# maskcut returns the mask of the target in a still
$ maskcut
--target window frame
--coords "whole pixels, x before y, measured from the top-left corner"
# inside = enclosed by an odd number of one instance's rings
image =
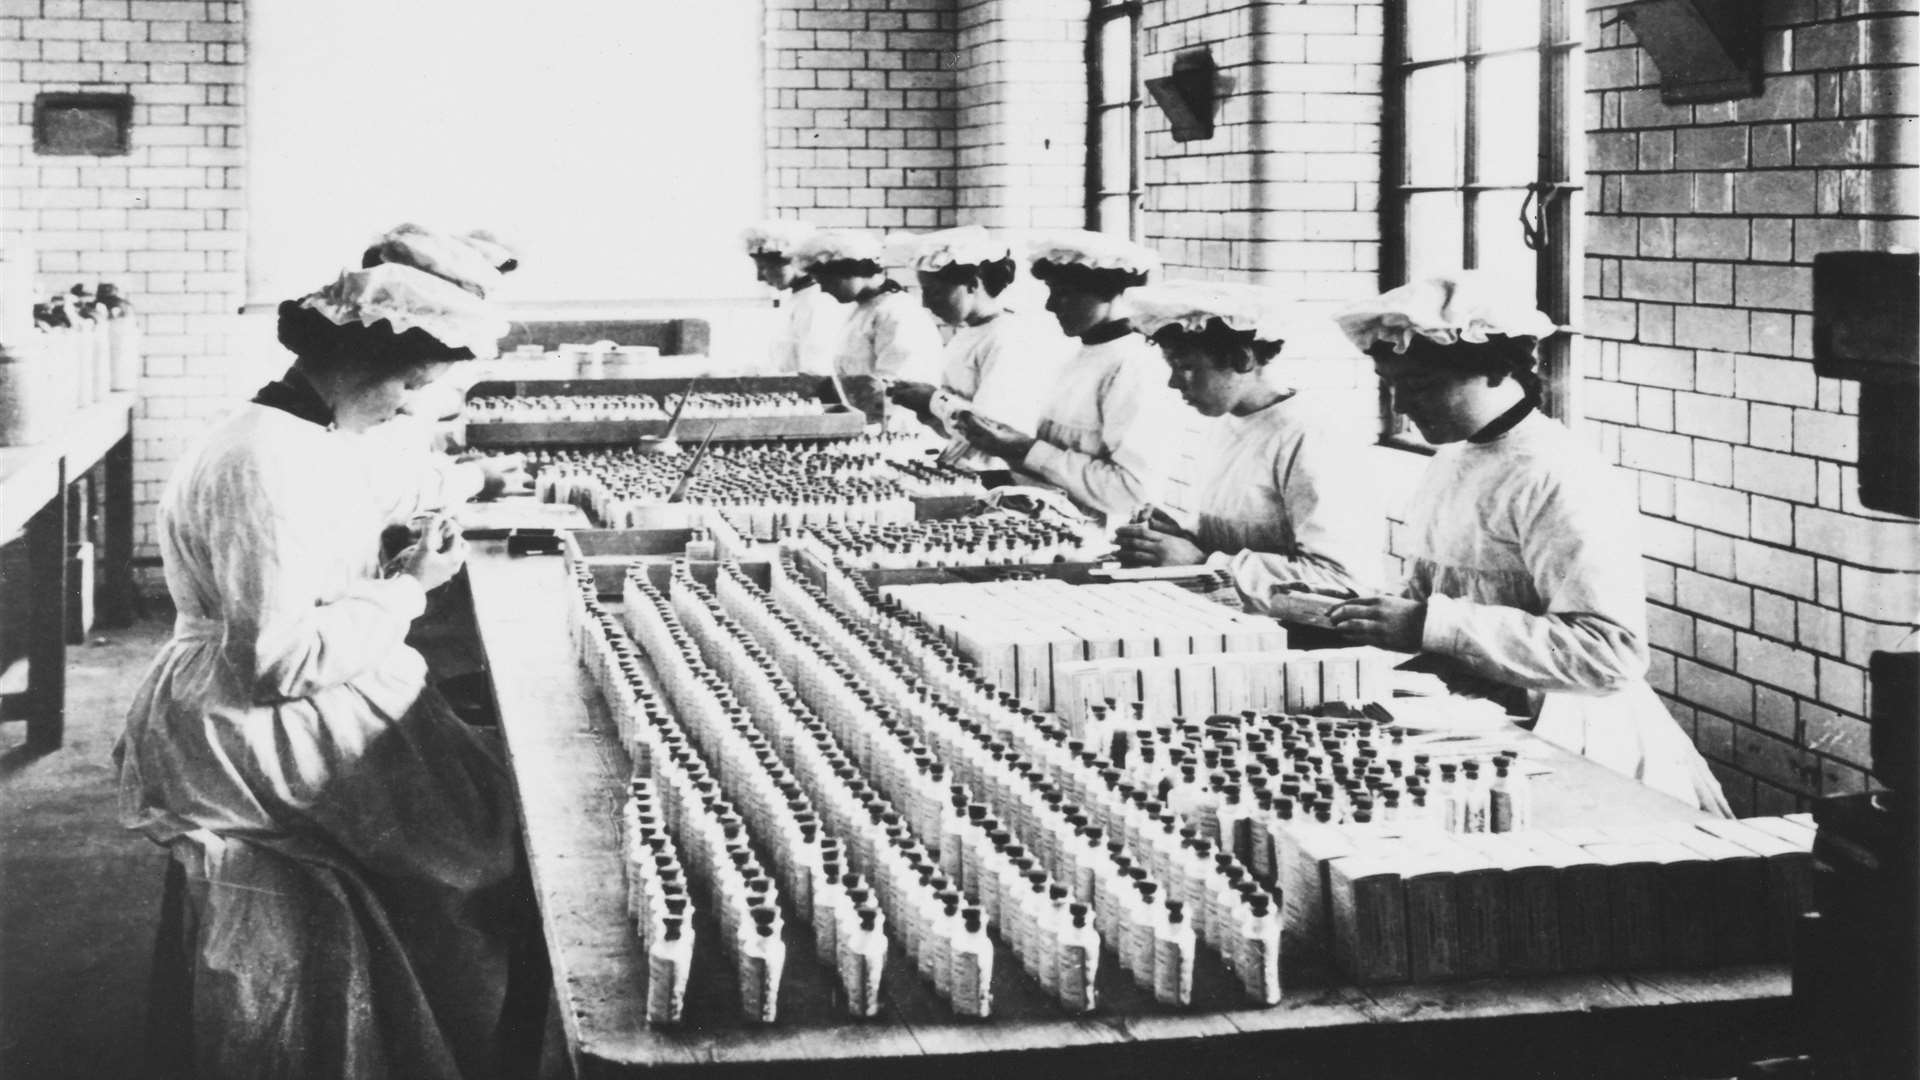
[[[1380,286],[1383,292],[1408,281],[1407,202],[1413,194],[1440,191],[1460,192],[1463,261],[1468,268],[1478,264],[1477,195],[1490,191],[1530,191],[1528,207],[1537,207],[1546,240],[1535,252],[1536,304],[1562,328],[1538,347],[1544,411],[1569,424],[1577,418],[1573,354],[1583,260],[1585,200],[1584,117],[1578,114],[1584,95],[1582,27],[1586,8],[1572,0],[1540,0],[1540,34],[1532,44],[1482,50],[1484,0],[1458,0],[1466,25],[1460,51],[1415,61],[1407,59],[1408,5],[1431,0],[1388,0],[1386,7],[1383,103],[1382,173]],[[1534,180],[1528,185],[1478,183],[1478,67],[1483,60],[1530,53],[1539,57],[1538,152]],[[1454,185],[1407,182],[1406,86],[1413,72],[1458,62],[1463,68],[1461,169]],[[1382,385],[1378,398],[1382,444],[1429,454],[1434,450],[1392,408],[1390,392]]]
[[[1141,0],[1090,0],[1084,56],[1087,79],[1087,99],[1084,222],[1088,230],[1115,233],[1135,242],[1142,236],[1144,212],[1142,115],[1143,103],[1141,20],[1144,6]],[[1129,63],[1132,75],[1126,101],[1104,101],[1106,54],[1103,44],[1106,25],[1123,18],[1129,22]],[[1102,119],[1106,113],[1124,108],[1128,111],[1129,166],[1125,189],[1110,186],[1104,172],[1105,150]],[[1103,222],[1102,205],[1107,200],[1124,196],[1128,207],[1126,227],[1120,231]]]

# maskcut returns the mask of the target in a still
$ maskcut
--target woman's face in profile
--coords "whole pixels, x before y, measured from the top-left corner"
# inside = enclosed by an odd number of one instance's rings
[[[440,378],[451,366],[451,361],[432,361],[373,376],[356,387],[341,400],[335,402],[335,424],[343,430],[363,432],[394,417],[406,403],[411,394]]]

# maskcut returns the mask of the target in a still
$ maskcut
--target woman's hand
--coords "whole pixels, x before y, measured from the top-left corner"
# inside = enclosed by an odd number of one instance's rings
[[[478,497],[482,499],[496,498],[504,494],[524,494],[530,484],[530,478],[527,472],[525,456],[517,452],[475,459],[482,469],[484,483]]]
[[[1016,465],[1022,463],[1036,440],[1009,426],[968,411],[955,414],[954,422],[959,434],[966,438],[975,448]]]
[[[1175,566],[1200,564],[1206,560],[1206,553],[1187,536],[1161,531],[1153,525],[1125,525],[1116,532],[1123,566]]]
[[[886,394],[894,403],[918,414],[928,413],[936,388],[930,384],[919,382],[897,382],[889,385],[886,390]]]
[[[884,414],[887,406],[887,383],[882,377],[869,375],[846,375],[840,379],[849,399],[848,404],[864,413],[870,421],[877,420]]]
[[[461,569],[468,555],[468,544],[450,518],[434,515],[425,522],[418,541],[401,552],[398,558],[401,573],[414,577],[424,591],[430,591],[446,583]]]
[[[1334,628],[1355,642],[1403,652],[1421,651],[1427,607],[1425,602],[1390,596],[1377,596],[1344,602],[1329,610],[1328,619]]]

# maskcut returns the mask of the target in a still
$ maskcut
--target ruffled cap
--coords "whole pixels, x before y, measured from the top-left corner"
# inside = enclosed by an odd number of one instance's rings
[[[512,254],[489,234],[479,234],[483,239],[441,232],[410,223],[400,225],[373,241],[365,251],[363,267],[381,263],[405,265],[425,272],[484,299],[497,289],[502,279],[500,267],[504,261],[512,261]]]
[[[1030,244],[1030,260],[1050,263],[1059,266],[1080,266],[1095,270],[1110,270],[1142,275],[1151,274],[1161,267],[1161,259],[1150,249],[1123,238],[1087,230],[1074,230],[1046,235]]]
[[[743,230],[742,238],[747,254],[756,256],[763,255],[790,258],[801,244],[817,230],[806,222],[788,219],[777,219],[758,222]]]
[[[1010,245],[977,225],[967,225],[925,234],[899,234],[888,239],[887,252],[891,262],[907,265],[916,272],[935,273],[951,265],[978,266],[1009,259],[1012,253]]]
[[[1558,330],[1554,320],[1534,307],[1530,292],[1479,271],[1459,271],[1414,281],[1352,306],[1334,317],[1336,322],[1355,347],[1364,352],[1380,341],[1391,342],[1395,353],[1405,353],[1416,335],[1443,346],[1463,341],[1482,344],[1492,335],[1544,338]]]
[[[366,249],[363,268],[344,271],[333,283],[301,299],[301,306],[315,310],[335,324],[357,323],[368,327],[385,320],[396,334],[418,328],[449,347],[470,349],[477,356],[491,356],[510,326],[487,298],[501,283],[500,260],[512,262],[512,253],[489,234],[478,234],[482,239],[443,233],[408,224],[386,233]]]
[[[804,239],[789,256],[805,271],[821,264],[844,262],[869,262],[879,265],[884,261],[884,251],[881,239],[873,233],[849,230],[821,230]]]
[[[1272,287],[1241,283],[1190,281],[1170,281],[1128,289],[1123,302],[1134,330],[1149,337],[1174,324],[1191,333],[1202,332],[1210,320],[1217,319],[1235,332],[1251,332],[1256,340],[1269,343],[1288,341],[1298,333],[1299,319],[1294,305]]]

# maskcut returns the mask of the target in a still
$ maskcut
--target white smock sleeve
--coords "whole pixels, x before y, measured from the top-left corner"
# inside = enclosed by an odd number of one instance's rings
[[[1594,471],[1575,484],[1555,479],[1522,491],[1511,508],[1521,544],[1520,557],[1546,612],[1536,616],[1520,609],[1441,595],[1428,595],[1422,649],[1454,658],[1479,675],[1534,691],[1610,692],[1643,678],[1649,662],[1640,553],[1634,530],[1637,512],[1612,475]],[[1410,581],[1408,595],[1422,596],[1423,585]]]
[[[1262,610],[1274,589],[1297,583],[1320,589],[1348,590],[1363,596],[1379,587],[1385,550],[1385,515],[1376,484],[1370,478],[1363,446],[1317,424],[1291,445],[1290,452],[1271,460],[1273,487],[1279,496],[1297,551],[1293,555],[1249,550],[1211,553],[1206,564],[1225,567],[1241,592]]]
[[[1087,453],[1036,439],[1021,466],[1065,491],[1075,502],[1108,515],[1128,514],[1140,505],[1159,499],[1165,483],[1165,465],[1178,427],[1177,398],[1145,377],[1143,364],[1120,364],[1100,396],[1101,452]]]
[[[892,380],[937,383],[941,377],[943,346],[938,329],[932,318],[918,303],[903,293],[895,293],[882,299],[875,313],[873,326],[874,374]]]
[[[314,602],[328,593],[324,572],[337,561],[331,550],[343,526],[337,509],[365,497],[364,490],[338,490],[359,482],[360,471],[307,462],[269,462],[251,455],[204,495],[214,503],[198,515],[208,528],[206,557],[212,565],[224,628],[222,654],[230,669],[260,704],[304,698],[373,670],[402,648],[412,620],[424,610],[425,593],[411,576],[359,580],[330,602]]]
[[[355,439],[367,485],[381,509],[382,520],[389,524],[404,524],[415,514],[452,507],[477,497],[485,486],[485,472],[477,462],[457,462],[449,455],[430,449],[431,427],[403,413],[361,435],[340,434],[341,439]]]
[[[791,330],[795,353],[794,359],[799,373],[815,375],[831,375],[835,369],[835,358],[838,352],[847,315],[847,308],[815,286],[797,293],[792,316]]]
[[[1072,340],[1057,334],[1047,337],[1023,327],[1013,329],[991,336],[982,348],[977,364],[976,388],[971,396],[974,411],[1029,435],[1038,430],[1043,409],[1050,399],[1061,369],[1072,355]]]

